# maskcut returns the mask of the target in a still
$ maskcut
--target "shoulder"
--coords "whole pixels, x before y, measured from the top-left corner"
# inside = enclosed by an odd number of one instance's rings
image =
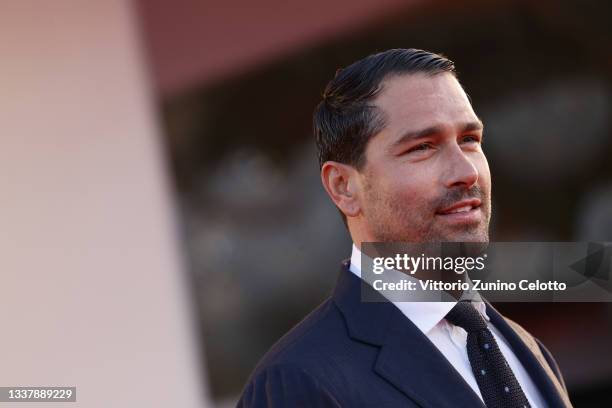
[[[253,373],[256,374],[271,366],[287,364],[307,368],[314,365],[312,360],[317,360],[317,367],[312,367],[313,370],[319,367],[322,358],[331,357],[336,354],[339,348],[345,347],[349,340],[346,325],[340,312],[333,301],[328,298],[287,333],[275,343],[258,364]]]
[[[304,405],[309,406],[339,406],[334,396],[337,385],[334,373],[338,373],[341,364],[337,361],[340,349],[345,348],[349,340],[343,318],[332,300],[327,299],[273,345],[260,361],[247,382],[238,405],[242,407],[261,406],[272,407]]]

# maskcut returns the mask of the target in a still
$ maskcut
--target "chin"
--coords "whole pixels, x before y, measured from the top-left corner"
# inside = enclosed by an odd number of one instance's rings
[[[479,234],[459,234],[448,239],[447,242],[458,242],[479,243],[489,243],[489,238],[488,234],[484,233]]]
[[[476,228],[469,231],[458,231],[443,233],[438,236],[444,238],[439,241],[444,242],[468,242],[489,243],[489,237],[488,230],[484,230],[480,228]]]

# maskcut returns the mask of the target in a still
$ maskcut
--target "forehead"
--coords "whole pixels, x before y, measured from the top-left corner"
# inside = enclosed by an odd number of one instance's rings
[[[423,73],[394,76],[384,80],[382,84],[382,89],[374,101],[375,105],[385,114],[387,128],[391,130],[398,128],[403,131],[416,130],[432,126],[453,127],[459,124],[478,120],[464,91],[455,77],[449,73],[442,73],[431,76]]]

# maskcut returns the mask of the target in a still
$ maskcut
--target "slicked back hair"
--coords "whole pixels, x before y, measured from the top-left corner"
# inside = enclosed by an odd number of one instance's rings
[[[335,76],[327,85],[323,93],[323,99],[314,110],[313,125],[320,168],[327,161],[334,161],[351,165],[360,170],[365,163],[364,151],[370,138],[381,131],[385,125],[385,116],[372,103],[381,90],[382,81],[392,76],[415,73],[422,73],[433,75],[448,72],[456,76],[454,63],[441,55],[418,49],[392,49],[368,56],[336,72]]]

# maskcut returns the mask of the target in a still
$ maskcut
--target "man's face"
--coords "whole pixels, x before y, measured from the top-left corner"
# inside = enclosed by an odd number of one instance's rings
[[[382,91],[374,102],[386,118],[386,127],[371,139],[366,149],[366,163],[360,173],[363,192],[361,207],[367,239],[380,242],[487,242],[491,209],[490,197],[491,183],[489,167],[481,147],[482,125],[472,108],[467,96],[454,76],[448,73],[431,76],[420,74],[395,76],[384,81]]]

